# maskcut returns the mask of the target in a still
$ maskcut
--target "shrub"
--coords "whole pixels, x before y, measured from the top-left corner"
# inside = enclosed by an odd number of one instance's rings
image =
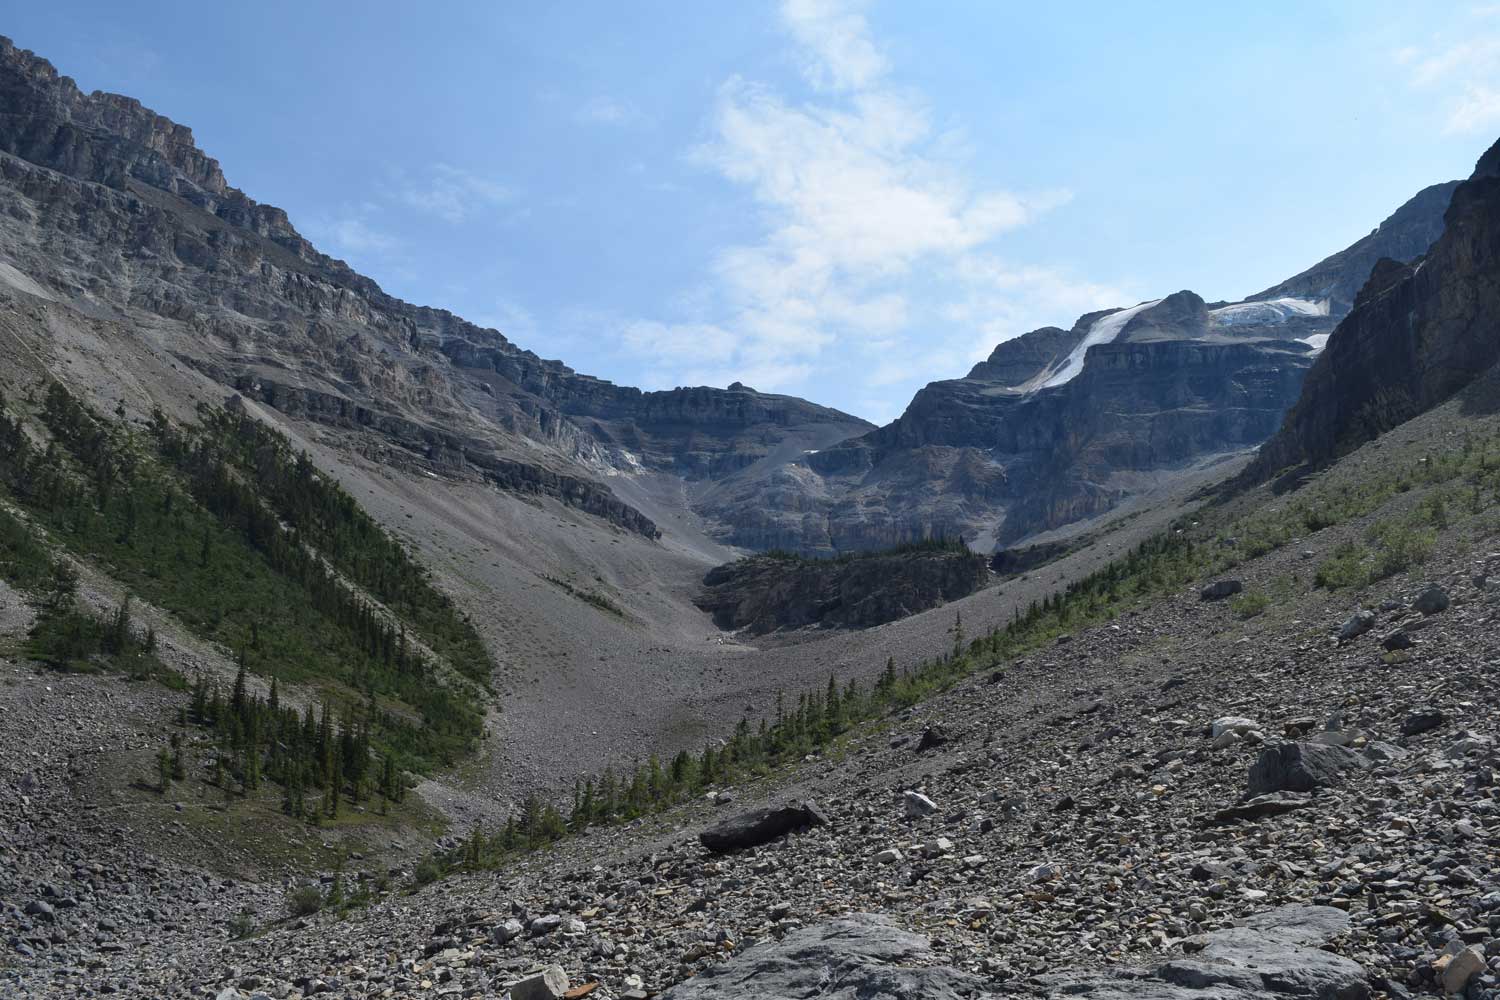
[[[1377,547],[1375,562],[1368,575],[1371,580],[1383,579],[1424,562],[1430,554],[1436,539],[1433,529],[1418,528],[1406,523],[1394,522],[1379,522],[1370,529],[1369,538]]]
[[[414,878],[419,885],[427,885],[438,880],[443,874],[442,867],[437,858],[430,856],[424,858],[419,862],[414,871]]]
[[[1263,613],[1269,607],[1270,599],[1265,593],[1257,591],[1243,593],[1231,600],[1230,606],[1234,613],[1243,619],[1253,618]]]
[[[1345,542],[1334,549],[1330,556],[1319,565],[1316,571],[1314,582],[1316,586],[1331,589],[1363,585],[1367,579],[1366,560],[1369,552],[1362,546],[1351,542]]]
[[[287,900],[290,913],[294,916],[306,916],[316,913],[321,910],[324,904],[324,896],[316,885],[307,884],[289,891]]]

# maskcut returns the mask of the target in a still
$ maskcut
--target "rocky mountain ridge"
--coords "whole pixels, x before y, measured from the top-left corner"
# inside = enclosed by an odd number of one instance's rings
[[[1368,236],[1289,281],[1238,303],[1210,303],[1187,289],[1131,307],[1085,314],[1068,330],[1048,326],[1003,342],[963,378],[928,384],[893,423],[810,454],[763,484],[751,484],[720,499],[737,544],[818,552],[874,548],[937,536],[963,536],[982,548],[1010,545],[1096,517],[1182,473],[1251,450],[1275,433],[1315,358],[1379,256],[1417,257],[1442,229],[1442,210],[1455,184],[1440,184],[1420,191]]]
[[[301,238],[282,210],[257,203],[227,183],[217,162],[194,146],[191,131],[119,94],[85,94],[44,60],[0,38],[0,91],[9,110],[0,130],[8,265],[48,296],[181,324],[169,347],[184,361],[264,403],[290,405],[297,416],[370,432],[437,471],[451,473],[471,460],[497,485],[538,491],[648,534],[657,529],[597,477],[648,470],[695,478],[736,471],[776,453],[784,438],[814,448],[870,427],[860,419],[790,397],[758,393],[743,386],[646,392],[577,373],[445,311],[404,303]]]
[[[1453,190],[1443,233],[1422,258],[1406,263],[1387,258],[1380,260],[1324,352],[1312,368],[1284,427],[1261,451],[1245,478],[1253,481],[1297,465],[1318,466],[1450,397],[1500,360],[1500,339],[1493,334],[1500,311],[1500,143],[1493,145],[1479,161],[1471,177]]]

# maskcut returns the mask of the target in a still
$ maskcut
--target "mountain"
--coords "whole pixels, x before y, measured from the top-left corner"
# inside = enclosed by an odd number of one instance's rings
[[[1297,401],[1279,432],[1264,446],[1246,475],[1247,482],[1259,480],[1292,466],[1322,464],[1452,396],[1500,360],[1500,338],[1495,333],[1500,317],[1500,142],[1496,142],[1478,162],[1472,176],[1453,191],[1442,233],[1423,257],[1403,263],[1389,258],[1380,260],[1307,377]]]
[[[1420,191],[1367,237],[1274,288],[1237,303],[1209,303],[1187,290],[1133,306],[1087,314],[1068,329],[1045,327],[1001,343],[963,378],[928,384],[893,423],[810,454],[758,483],[721,485],[713,501],[735,544],[823,552],[878,548],[925,538],[960,535],[982,549],[1014,543],[1098,516],[1257,446],[1277,431],[1325,341],[1380,257],[1417,257],[1442,230],[1442,211],[1455,185],[1441,184]]]
[[[721,476],[870,429],[861,419],[791,397],[759,393],[743,386],[646,392],[578,373],[443,310],[411,305],[384,293],[376,283],[313,248],[279,208],[259,204],[226,182],[218,163],[195,146],[191,131],[121,95],[82,92],[45,61],[0,37],[0,95],[8,111],[0,127],[0,195],[4,200],[5,283],[133,324],[158,340],[180,362],[287,415],[363,432],[366,452],[440,473],[468,472],[509,491],[550,497],[652,538],[660,531],[651,519],[613,493],[604,479],[621,473],[666,472],[688,480]]]

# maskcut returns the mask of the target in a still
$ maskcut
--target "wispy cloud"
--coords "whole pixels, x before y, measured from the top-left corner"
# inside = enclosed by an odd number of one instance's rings
[[[307,227],[309,237],[325,251],[336,256],[346,255],[363,256],[375,254],[389,254],[399,249],[401,243],[393,236],[372,226],[367,220],[368,206],[350,210],[342,215],[314,219]]]
[[[436,163],[420,178],[408,179],[399,189],[398,198],[408,206],[433,215],[449,223],[460,223],[481,210],[505,205],[515,199],[515,192],[505,184],[473,172],[443,163]]]
[[[646,121],[646,116],[639,108],[629,101],[614,97],[598,96],[589,100],[577,109],[574,116],[579,123],[620,127],[626,127],[640,124]]]
[[[1439,38],[1424,46],[1405,46],[1394,53],[1395,62],[1407,71],[1409,83],[1418,90],[1426,92],[1439,110],[1445,133],[1465,134],[1489,131],[1500,125],[1500,23],[1496,23],[1496,7],[1473,7],[1469,12],[1472,19],[1463,39]]]
[[[1092,307],[1104,290],[1084,284],[1079,294],[1066,293],[1064,272],[1005,273],[965,263],[1010,230],[1029,224],[1070,198],[1065,190],[1018,192],[976,184],[951,154],[951,136],[938,134],[922,101],[888,83],[889,63],[859,5],[832,0],[785,0],[780,16],[816,98],[798,102],[762,84],[735,76],[719,87],[708,136],[691,158],[748,191],[758,207],[764,234],[758,240],[720,250],[711,264],[708,287],[692,297],[695,314],[679,323],[628,323],[618,335],[680,385],[701,373],[758,374],[772,388],[795,389],[798,381],[829,372],[832,367],[858,368],[865,386],[880,387],[918,378],[954,376],[1001,338],[990,320],[1039,310],[996,307],[983,325],[941,314],[940,299],[1014,303],[1027,297],[1058,306],[1086,299]]]

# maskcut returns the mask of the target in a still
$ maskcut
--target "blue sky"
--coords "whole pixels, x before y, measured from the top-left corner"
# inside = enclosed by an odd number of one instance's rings
[[[45,56],[84,88],[120,91],[193,128],[199,143],[251,197],[283,207],[307,236],[407,300],[446,307],[583,372],[648,388],[743,381],[762,390],[792,392],[882,422],[896,416],[924,382],[959,375],[1000,341],[1040,325],[1070,325],[1081,312],[1191,288],[1210,299],[1239,297],[1274,283],[1359,237],[1424,184],[1464,175],[1500,131],[1500,5],[1355,3],[1173,4],[837,3],[387,3],[127,4],[52,0],[11,9],[0,31]]]

